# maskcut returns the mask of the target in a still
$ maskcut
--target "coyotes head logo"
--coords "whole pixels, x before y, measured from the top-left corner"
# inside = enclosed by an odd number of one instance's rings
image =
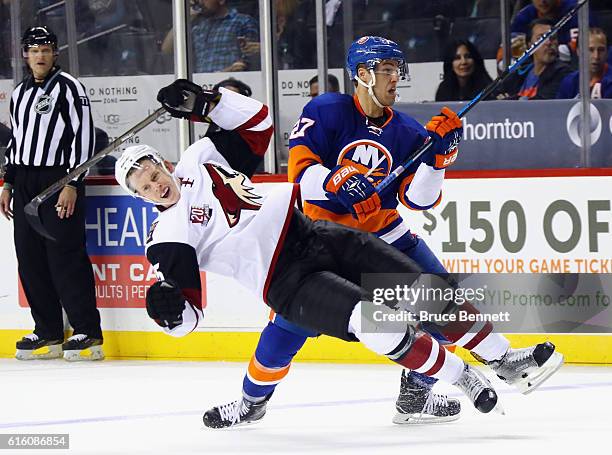
[[[204,166],[208,172],[213,182],[212,188],[214,196],[218,199],[230,228],[234,227],[240,221],[240,215],[242,210],[259,210],[262,204],[256,201],[262,197],[251,192],[254,188],[244,185],[246,178],[243,174],[233,171],[230,172],[223,168],[207,162]]]

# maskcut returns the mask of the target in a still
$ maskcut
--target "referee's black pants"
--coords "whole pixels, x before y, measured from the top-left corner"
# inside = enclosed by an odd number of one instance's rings
[[[18,273],[35,322],[34,333],[43,338],[50,339],[64,339],[62,305],[65,310],[69,321],[75,332],[101,339],[100,315],[96,307],[95,285],[91,262],[86,251],[85,218],[85,190],[82,184],[78,190],[75,211],[69,218],[59,219],[55,207],[59,196],[59,192],[42,204],[39,209],[40,218],[44,226],[57,241],[52,241],[40,236],[25,219],[24,206],[47,187],[66,175],[66,169],[62,167],[41,167],[17,166],[13,191],[14,236],[18,265]]]

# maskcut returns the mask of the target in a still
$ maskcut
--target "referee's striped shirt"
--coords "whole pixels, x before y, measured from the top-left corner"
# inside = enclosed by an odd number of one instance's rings
[[[77,79],[55,66],[42,83],[36,83],[30,74],[13,91],[10,103],[10,118],[12,129],[12,139],[8,150],[9,166],[38,166],[43,167],[60,166],[72,169],[86,161],[93,155],[95,136],[89,100],[84,87]],[[12,176],[7,175],[7,181],[10,181]]]

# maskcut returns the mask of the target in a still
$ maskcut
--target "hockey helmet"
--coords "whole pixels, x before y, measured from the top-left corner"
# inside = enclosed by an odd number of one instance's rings
[[[150,159],[153,163],[162,165],[165,170],[169,173],[164,164],[164,159],[158,151],[149,145],[138,145],[136,146],[131,146],[126,148],[115,164],[115,177],[120,186],[127,192],[134,197],[140,197],[136,191],[128,183],[128,178],[131,170],[140,168],[139,161],[145,158]]]
[[[44,45],[51,45],[56,55],[58,51],[58,42],[57,37],[47,26],[37,26],[33,27],[30,27],[24,34],[21,41],[22,49],[24,58],[27,57],[27,52],[29,48]]]
[[[355,79],[357,75],[357,68],[361,63],[369,70],[374,70],[376,65],[384,60],[393,60],[397,61],[400,71],[400,78],[404,79],[407,72],[407,66],[405,60],[404,54],[395,42],[385,38],[376,36],[364,36],[353,42],[348,50],[346,67],[351,79]]]

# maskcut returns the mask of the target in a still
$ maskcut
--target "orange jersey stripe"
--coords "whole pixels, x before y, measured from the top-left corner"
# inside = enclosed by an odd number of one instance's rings
[[[338,214],[310,203],[304,200],[303,207],[305,215],[314,220],[327,220],[363,231],[370,232],[376,232],[384,228],[399,218],[399,214],[396,209],[382,209],[376,216],[369,219],[364,223],[359,223],[357,219],[353,218],[351,214]]]
[[[269,368],[262,365],[257,360],[253,354],[248,367],[248,375],[251,380],[256,383],[275,383],[279,382],[288,374],[291,364],[280,368]]]
[[[426,210],[430,210],[438,206],[440,203],[442,199],[442,190],[438,198],[432,206],[426,209]],[[407,203],[401,202],[409,209],[415,211],[422,211],[425,209],[416,208],[418,207],[411,206]]]
[[[416,174],[411,174],[403,179],[400,184],[398,192],[398,197],[401,203],[406,206],[408,207],[408,204],[406,198],[406,193],[410,184],[414,178]]]
[[[307,167],[317,163],[322,164],[322,159],[307,147],[303,145],[298,145],[291,148],[289,152],[288,165],[288,182],[295,182],[296,180]]]

